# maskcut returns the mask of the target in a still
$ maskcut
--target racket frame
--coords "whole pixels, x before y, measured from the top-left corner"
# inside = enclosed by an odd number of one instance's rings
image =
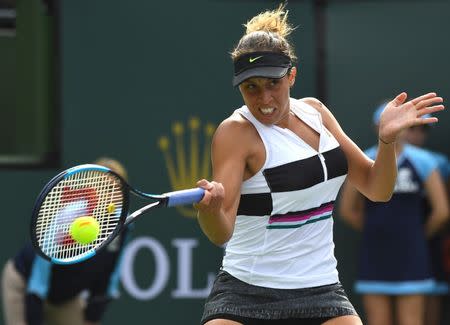
[[[55,264],[75,264],[92,257],[104,248],[126,228],[129,224],[133,222],[140,216],[149,210],[158,207],[172,207],[199,201],[203,198],[204,190],[200,188],[196,188],[165,193],[161,195],[144,193],[130,186],[120,175],[108,168],[103,166],[92,164],[85,164],[70,168],[61,172],[49,181],[41,191],[37,198],[33,209],[30,226],[30,234],[35,251],[41,256]],[[80,257],[67,260],[63,260],[51,257],[45,254],[39,245],[38,239],[36,233],[36,228],[40,210],[47,196],[57,184],[66,178],[77,173],[90,170],[93,171],[98,171],[111,174],[121,182],[121,190],[123,198],[122,203],[121,214],[117,223],[113,231],[108,235],[106,239],[97,246],[80,255]],[[130,198],[130,193],[142,198],[155,200],[155,202],[150,203],[140,208],[128,215]]]
[[[33,208],[30,226],[30,235],[33,246],[35,250],[40,256],[53,263],[62,265],[78,263],[88,259],[94,256],[112,241],[124,228],[125,221],[127,217],[127,213],[129,209],[129,194],[132,189],[126,181],[119,175],[107,167],[91,164],[85,164],[83,165],[76,166],[63,171],[51,179],[43,188],[37,198]],[[107,238],[97,246],[85,252],[80,258],[68,261],[54,258],[46,255],[42,250],[38,243],[39,243],[35,230],[37,225],[40,209],[46,198],[53,188],[66,178],[77,173],[90,170],[93,171],[99,171],[112,174],[121,182],[122,188],[122,198],[123,196],[121,214],[115,228]]]

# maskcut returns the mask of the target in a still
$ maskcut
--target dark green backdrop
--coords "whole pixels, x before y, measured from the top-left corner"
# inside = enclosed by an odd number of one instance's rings
[[[175,172],[179,174],[181,160],[191,167],[190,119],[199,118],[201,130],[210,123],[216,124],[242,104],[239,93],[231,87],[232,68],[228,53],[243,32],[242,23],[263,9],[276,6],[278,2],[241,0],[154,1],[80,0],[61,2],[60,15],[59,48],[61,52],[60,76],[62,168],[91,161],[101,155],[113,156],[123,162],[129,171],[130,181],[135,187],[150,191],[164,191],[172,189],[167,168],[167,161],[158,145],[161,136],[166,136],[170,143],[169,155],[175,160]],[[450,3],[435,1],[331,1],[323,8],[325,16],[326,84],[327,94],[322,94],[316,87],[317,44],[313,1],[291,1],[288,5],[292,22],[298,27],[293,36],[299,58],[299,75],[292,95],[296,97],[327,95],[326,102],[351,137],[363,148],[372,144],[371,113],[378,102],[404,90],[416,95],[424,91],[435,90],[445,97],[450,97],[448,60],[450,49],[446,34],[450,27]],[[158,212],[138,221],[134,230],[132,244],[147,247],[137,251],[134,262],[125,266],[133,272],[122,292],[122,296],[107,312],[104,324],[113,325],[128,322],[135,324],[197,324],[201,313],[208,276],[218,271],[222,250],[208,243],[194,220],[174,209]],[[33,202],[42,186],[60,169],[30,170],[2,169],[0,173],[4,232],[0,260],[3,264],[28,237],[28,223]],[[340,221],[336,214],[336,251],[341,278],[358,310],[362,311],[359,299],[352,292],[358,236]],[[434,129],[430,147],[450,154],[448,128],[450,116],[444,112],[439,126]],[[200,130],[197,141],[200,148],[195,161],[199,161],[208,137]],[[185,127],[185,133],[177,138],[172,129],[176,121]],[[176,151],[177,139],[184,139],[183,150]],[[195,183],[191,171],[182,180]]]
[[[59,141],[54,135],[58,128],[56,121],[60,118],[55,108],[56,94],[59,90],[55,76],[54,64],[59,51],[54,47],[55,41],[55,21],[41,1],[24,0],[22,1],[5,1],[11,3],[16,3],[17,19],[16,29],[0,29],[0,96],[1,100],[0,123],[0,166],[10,165],[34,166],[46,164],[54,166],[59,163],[58,155]]]

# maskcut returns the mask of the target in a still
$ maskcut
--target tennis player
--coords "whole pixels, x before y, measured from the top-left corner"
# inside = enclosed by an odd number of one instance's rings
[[[197,184],[206,190],[203,200],[197,205],[199,224],[207,237],[217,245],[227,244],[222,266],[205,305],[201,323],[210,325],[253,324],[300,324],[352,325],[362,323],[339,281],[334,253],[332,212],[335,198],[345,178],[372,201],[388,201],[392,194],[396,177],[395,141],[400,131],[413,125],[437,122],[436,118],[420,119],[423,114],[443,110],[442,99],[432,92],[408,101],[406,93],[401,93],[390,102],[381,117],[379,133],[379,150],[375,160],[370,159],[346,135],[328,108],[316,98],[293,99],[289,93],[298,73],[295,67],[296,57],[292,45],[287,38],[292,30],[284,4],[275,9],[260,13],[247,22],[245,35],[241,38],[232,53],[234,68],[233,85],[239,89],[245,104],[220,124],[215,133],[212,144],[213,181],[201,180]]]

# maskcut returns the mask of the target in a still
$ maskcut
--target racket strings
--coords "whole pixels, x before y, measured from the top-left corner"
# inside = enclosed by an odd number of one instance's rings
[[[62,180],[53,187],[45,198],[39,212],[36,224],[36,236],[39,246],[47,256],[63,261],[65,260],[78,259],[84,255],[88,254],[102,243],[112,234],[120,220],[123,206],[123,186],[121,181],[113,175],[95,170],[89,170],[72,174]],[[73,221],[82,216],[93,216],[99,224],[99,233],[96,239],[88,244],[82,244],[75,241],[70,234],[70,227]]]

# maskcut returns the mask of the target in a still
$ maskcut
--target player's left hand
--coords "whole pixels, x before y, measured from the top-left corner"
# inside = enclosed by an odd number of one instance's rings
[[[438,97],[436,93],[431,92],[407,101],[407,94],[402,92],[389,102],[382,113],[380,118],[379,129],[379,136],[382,141],[386,143],[390,143],[395,142],[397,137],[400,132],[412,126],[429,124],[438,122],[437,117],[422,117],[425,115],[440,111],[444,109],[444,105],[442,105],[443,99],[442,97]]]

